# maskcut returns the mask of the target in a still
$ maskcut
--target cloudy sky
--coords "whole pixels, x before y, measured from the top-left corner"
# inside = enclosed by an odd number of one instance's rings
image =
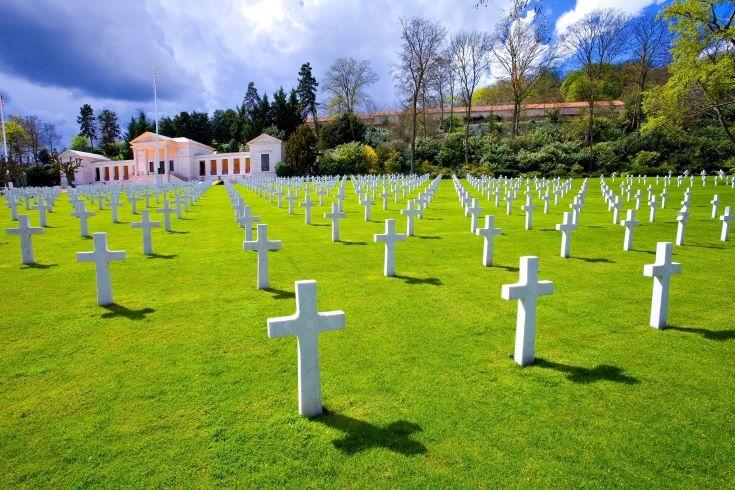
[[[123,126],[138,107],[152,114],[152,65],[158,66],[159,113],[174,114],[183,110],[211,111],[240,104],[248,82],[253,80],[261,93],[294,86],[301,63],[310,61],[318,81],[337,57],[347,56],[368,60],[381,79],[369,91],[379,109],[398,106],[390,73],[399,41],[399,18],[420,15],[439,19],[451,31],[463,29],[492,30],[508,0],[490,0],[487,6],[476,8],[474,0],[46,0],[0,0],[0,91],[6,99],[6,114],[33,114],[56,123],[66,143],[77,130],[76,119],[80,105],[89,102],[97,111],[107,107],[117,112]],[[545,0],[544,9],[557,34],[586,13],[596,8],[614,6],[636,15],[663,0]]]

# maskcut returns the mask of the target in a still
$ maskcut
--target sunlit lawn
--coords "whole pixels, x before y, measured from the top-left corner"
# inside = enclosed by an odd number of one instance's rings
[[[44,234],[33,238],[38,268],[21,267],[18,237],[0,235],[1,310],[0,363],[0,486],[305,486],[320,487],[431,486],[673,486],[727,488],[735,484],[735,230],[729,243],[719,242],[720,222],[710,218],[709,201],[716,191],[725,204],[735,206],[735,189],[695,182],[686,245],[674,249],[684,272],[672,280],[669,330],[657,331],[647,326],[652,282],[642,275],[643,265],[654,261],[655,242],[675,240],[675,218],[685,187],[670,186],[667,208],[658,212],[658,222],[649,225],[647,207],[639,212],[633,252],[622,252],[624,228],[613,225],[595,178],[591,180],[579,228],[572,237],[572,258],[559,258],[560,234],[554,229],[582,181],[546,216],[536,211],[533,231],[524,231],[519,199],[511,217],[488,201],[480,201],[504,233],[495,239],[495,268],[481,266],[482,239],[471,234],[450,180],[444,180],[424,219],[416,222],[416,236],[397,246],[397,279],[382,276],[383,246],[372,242],[386,217],[401,218],[393,201],[388,212],[375,205],[371,222],[365,223],[350,183],[341,243],[331,243],[326,206],[314,210],[312,227],[304,224],[303,207],[293,216],[241,186],[236,187],[284,248],[270,254],[271,291],[256,290],[256,253],[242,251],[243,230],[237,225],[223,185],[210,188],[169,234],[154,230],[154,258],[143,257],[140,231],[132,229],[129,206],[121,209],[122,224],[112,224],[108,209],[90,219],[90,231],[108,231],[110,248],[127,250],[127,260],[111,264],[116,305],[105,309],[96,305],[93,264],[75,262],[75,252],[92,249],[92,240],[81,238],[66,195],[60,197]],[[320,310],[345,310],[347,328],[320,336],[323,396],[327,414],[309,421],[296,411],[296,339],[267,339],[266,318],[294,313],[294,280],[317,279]],[[512,360],[516,304],[500,298],[501,284],[517,281],[521,255],[539,255],[542,279],[554,281],[554,295],[539,299],[536,366],[520,368]],[[15,227],[2,200],[1,228]]]

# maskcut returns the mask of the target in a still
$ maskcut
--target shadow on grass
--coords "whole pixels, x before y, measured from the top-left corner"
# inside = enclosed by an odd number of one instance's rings
[[[565,373],[567,374],[567,379],[573,382],[584,384],[600,381],[610,381],[627,384],[635,384],[639,383],[638,379],[625,374],[622,368],[615,366],[603,364],[599,365],[594,368],[588,368],[577,366],[573,366],[546,360],[542,358],[537,358],[533,365],[542,368],[550,369]]]
[[[40,270],[47,269],[58,266],[58,264],[43,264],[35,263],[33,264],[26,264],[22,266],[21,265],[21,269],[38,269]]]
[[[554,228],[544,228],[542,229],[537,229],[537,231],[546,232],[553,232],[558,231]]]
[[[414,235],[415,238],[418,238],[424,240],[431,240],[442,239],[442,237],[440,236],[426,236]]]
[[[403,280],[407,284],[411,285],[418,284],[426,284],[438,286],[442,285],[441,279],[430,277],[432,278],[420,278],[398,275],[394,275],[395,278]]]
[[[723,246],[706,245],[700,244],[686,244],[693,247],[701,248],[718,249],[725,249],[725,247]]]
[[[667,326],[666,329],[674,330],[689,333],[699,334],[705,339],[717,341],[726,341],[735,339],[735,330],[713,330],[702,328],[676,326]]]
[[[615,261],[605,258],[595,258],[579,257],[571,256],[568,258],[572,259],[579,260],[589,263],[615,263]]]
[[[277,300],[282,299],[288,299],[295,298],[295,293],[288,291],[270,287],[262,290],[272,294],[272,298]]]
[[[630,251],[641,253],[644,253],[652,255],[655,255],[656,253],[656,252],[651,250],[637,249],[636,250],[635,248]]]
[[[340,240],[340,243],[347,246],[360,245],[367,245],[367,242],[363,241],[350,241]]]
[[[423,220],[434,221],[441,221],[444,219],[442,218],[434,218],[424,217]]]
[[[507,266],[495,264],[494,264],[490,267],[502,269],[506,270],[510,272],[518,272],[519,270],[519,268],[514,266]]]
[[[168,255],[153,253],[155,254],[148,255],[148,259],[163,259],[168,260],[173,259],[179,256],[178,254],[172,254]]]
[[[109,311],[101,315],[101,318],[107,319],[120,317],[124,317],[135,321],[145,319],[146,315],[153,313],[155,310],[151,308],[145,308],[137,310],[133,310],[113,302],[112,304],[102,307]]]
[[[322,227],[326,227],[331,226],[331,224],[327,224],[311,223],[310,226]]]
[[[381,447],[406,456],[424,454],[428,452],[426,447],[420,442],[411,439],[411,435],[422,430],[421,426],[405,420],[401,420],[391,423],[384,427],[379,426],[331,411],[325,407],[323,414],[311,420],[346,433],[344,437],[332,442],[335,448],[348,455],[352,455],[368,449]]]
[[[174,234],[188,234],[191,232],[187,231],[180,231],[172,230],[167,232],[167,233]]]

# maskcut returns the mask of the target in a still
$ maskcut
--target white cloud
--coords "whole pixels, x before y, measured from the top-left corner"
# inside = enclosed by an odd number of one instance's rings
[[[667,0],[617,0],[613,2],[609,0],[577,0],[574,8],[564,13],[558,17],[555,25],[556,33],[561,36],[568,28],[568,27],[584,17],[584,16],[597,9],[616,8],[633,15],[638,15],[642,10],[651,5],[664,3]]]

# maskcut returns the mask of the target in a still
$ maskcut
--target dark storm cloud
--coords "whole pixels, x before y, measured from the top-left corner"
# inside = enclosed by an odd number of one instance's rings
[[[66,88],[90,97],[127,100],[134,102],[150,99],[152,65],[157,63],[161,82],[167,88],[161,97],[169,99],[178,98],[194,93],[201,81],[178,65],[164,42],[164,33],[149,17],[146,11],[134,2],[32,2],[16,0],[3,0],[0,4],[0,18],[2,22],[2,41],[0,45],[0,68],[6,73],[41,85]]]

